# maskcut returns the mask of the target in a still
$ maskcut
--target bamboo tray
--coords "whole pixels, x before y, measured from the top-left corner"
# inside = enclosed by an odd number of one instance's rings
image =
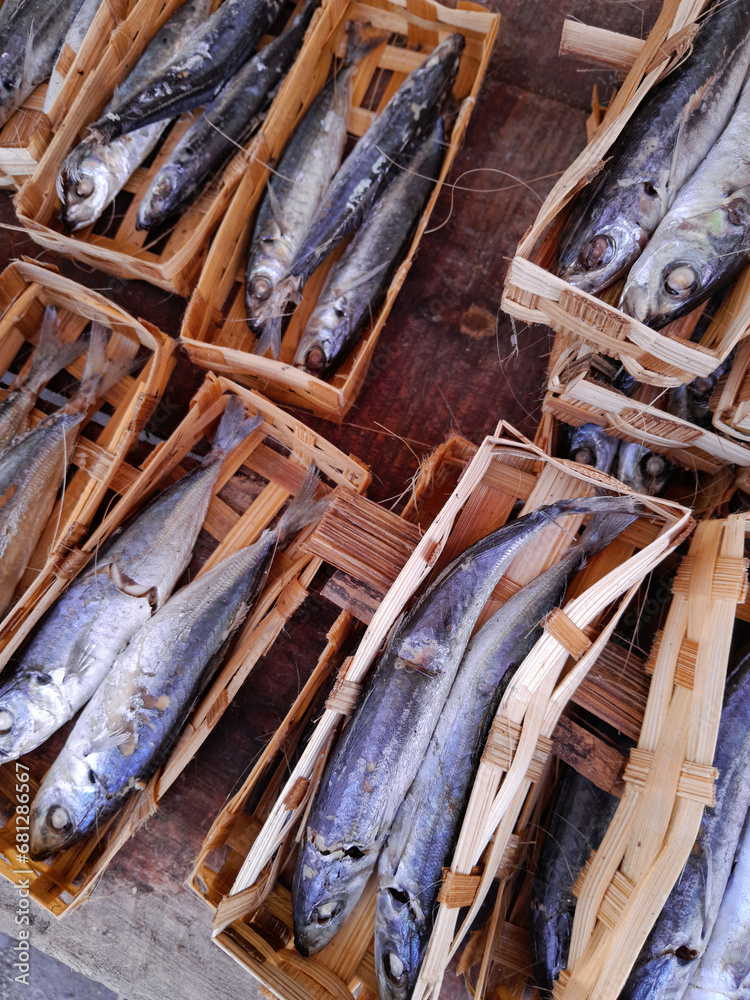
[[[62,498],[56,503],[48,523],[17,590],[17,600],[0,623],[0,667],[24,632],[23,622],[44,605],[46,589],[68,576],[76,560],[77,550],[108,490],[118,483],[122,462],[153,412],[173,369],[174,342],[144,321],[137,321],[107,299],[58,274],[56,269],[21,260],[10,264],[0,276],[0,370],[8,371],[24,346],[36,341],[45,306],[56,305],[63,338],[73,340],[95,319],[114,331],[108,349],[109,355],[132,359],[141,351],[145,362],[135,375],[127,376],[108,391],[80,435],[71,462]],[[85,365],[85,354],[67,367],[67,371],[79,380]],[[32,414],[32,424],[41,420],[45,413],[37,408]]]
[[[17,112],[0,128],[0,187],[17,190],[34,173],[43,154],[92,70],[97,66],[112,33],[120,22],[131,13],[138,0],[107,0],[99,9],[76,56],[69,49],[62,86],[47,115],[43,110],[47,89],[46,83],[40,85]]]
[[[750,409],[748,405],[750,398],[750,341],[745,340],[739,346],[728,375],[720,380],[712,397],[714,426],[726,434],[743,442],[750,442]]]
[[[656,405],[664,394],[654,387],[645,386],[638,390],[639,399],[623,395],[595,378],[591,363],[594,356],[583,347],[576,336],[566,333],[557,333],[549,366],[547,391],[542,410],[573,426],[591,422],[600,426],[610,435],[629,442],[635,442],[666,456],[675,464],[691,470],[713,473],[728,465],[743,467],[750,465],[750,449],[736,441],[673,415]]]
[[[191,402],[189,412],[172,436],[153,452],[140,469],[124,468],[122,499],[82,547],[82,557],[76,560],[79,570],[89,556],[153,490],[167,485],[185,471],[178,464],[213,430],[231,394],[238,394],[252,412],[262,413],[266,421],[228,457],[216,490],[222,489],[243,466],[260,478],[261,490],[241,516],[218,495],[214,495],[203,528],[219,544],[200,569],[202,573],[236,550],[255,541],[300,487],[306,470],[314,462],[326,487],[350,493],[362,492],[369,484],[370,474],[357,460],[344,455],[325,440],[257,394],[210,374]],[[322,560],[306,547],[310,527],[298,532],[290,546],[276,555],[265,587],[239,633],[238,641],[191,717],[170,756],[145,789],[130,797],[121,811],[81,844],[56,854],[49,863],[30,861],[30,896],[56,916],[62,916],[86,900],[114,855],[157,809],[159,801],[203,743],[261,656],[265,654],[305,597]],[[0,873],[12,881],[19,881],[15,833],[14,795],[15,763],[0,768],[0,800],[7,823],[0,832]],[[44,772],[43,747],[24,758],[34,794]]]
[[[444,180],[458,152],[497,36],[499,16],[462,0],[454,11],[431,0],[329,0],[289,83],[288,99],[284,109],[287,128],[283,136],[266,133],[267,155],[253,163],[243,179],[217,233],[183,321],[181,340],[194,363],[201,367],[229,375],[283,403],[299,406],[327,419],[341,420],[353,403],[365,380],[377,339],[408,272]],[[255,210],[264,192],[269,156],[277,163],[283,146],[325,82],[329,66],[341,40],[346,20],[367,21],[398,36],[363,60],[354,84],[354,105],[348,131],[358,138],[367,129],[375,113],[363,104],[371,81],[385,72],[392,74],[376,108],[380,110],[403,80],[449,32],[459,31],[467,38],[453,94],[460,103],[438,182],[426,207],[408,251],[391,282],[384,302],[352,351],[327,382],[294,368],[292,364],[298,343],[335,256],[323,262],[308,283],[284,335],[279,361],[252,354],[256,338],[247,328],[244,303],[244,272],[246,252],[255,221]]]
[[[36,242],[55,251],[125,279],[141,279],[180,295],[189,295],[199,275],[212,234],[223,217],[239,180],[259,167],[264,178],[270,151],[285,141],[289,123],[288,102],[307,75],[291,69],[273,101],[261,130],[251,139],[245,151],[234,156],[227,165],[182,212],[162,237],[135,230],[138,206],[150,183],[183,134],[201,113],[200,109],[182,115],[160,140],[156,150],[130,178],[118,200],[95,225],[70,234],[59,219],[60,202],[54,185],[60,166],[107,104],[115,87],[125,79],[157,31],[178,8],[183,0],[139,0],[112,38],[31,177],[17,195],[14,202],[18,218]],[[309,53],[303,60],[304,46],[295,63],[306,66],[313,56]],[[313,24],[322,15],[318,10],[313,16]]]
[[[300,759],[273,803],[264,799],[265,815],[229,844],[228,871],[220,870],[210,889],[223,889],[241,864],[231,892],[219,903],[214,923],[217,943],[245,965],[261,982],[281,998],[313,993],[320,998],[351,996],[358,983],[373,988],[372,940],[373,892],[364,897],[340,935],[314,959],[302,959],[291,945],[289,890],[275,879],[280,870],[290,871],[289,843],[319,775],[338,721],[352,710],[366,671],[404,605],[431,571],[437,572],[468,545],[504,522],[519,499],[527,510],[563,496],[591,493],[596,485],[627,493],[620,483],[579,466],[549,458],[506,425],[500,423],[496,437],[486,438],[376,611],[358,650],[339,675],[335,691]],[[547,621],[546,632],[525,662],[502,705],[474,789],[484,796],[484,805],[470,805],[450,871],[445,876],[437,921],[414,996],[436,995],[448,960],[464,938],[466,924],[453,939],[459,908],[472,903],[472,914],[491,886],[530,783],[525,775],[539,740],[547,747],[555,722],[611,634],[630,597],[648,571],[683,538],[691,523],[689,511],[670,502],[645,500],[660,524],[643,517],[592,562],[572,587],[564,612],[558,610]],[[521,585],[559,557],[570,537],[553,528],[560,539],[541,535],[510,568],[485,612],[486,616]],[[507,802],[511,802],[487,860],[482,857]],[[557,688],[558,674],[569,658],[569,646],[576,665]],[[521,737],[515,749],[504,745],[509,725]]]
[[[632,68],[586,148],[561,177],[543,205],[535,221],[518,246],[506,278],[502,304],[504,311],[526,322],[547,324],[556,332],[572,333],[592,349],[617,358],[640,381],[664,387],[675,386],[712,373],[746,334],[750,325],[750,268],[746,268],[735,281],[699,343],[688,342],[693,314],[657,332],[627,316],[606,302],[580,290],[553,274],[557,243],[573,196],[598,173],[598,169],[623,127],[647,93],[673,63],[683,56],[696,29],[696,19],[705,5],[704,0],[665,0],[659,17],[646,42],[639,47],[632,40],[607,32],[610,60]],[[601,29],[587,29],[579,24],[566,49],[587,57],[600,49]]]

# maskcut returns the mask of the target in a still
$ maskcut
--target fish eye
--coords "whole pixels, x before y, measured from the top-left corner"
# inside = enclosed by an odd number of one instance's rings
[[[576,451],[572,459],[577,463],[587,465],[592,465],[594,458],[591,449],[587,447],[583,447]]]
[[[644,466],[646,473],[650,476],[655,477],[661,475],[665,470],[666,466],[665,459],[659,455],[650,455],[646,461]]]
[[[270,296],[272,291],[272,285],[268,278],[260,276],[261,277],[254,277],[251,282],[251,290],[253,297],[263,301],[267,300]]]
[[[330,901],[320,905],[312,911],[311,917],[311,921],[320,925],[324,925],[328,923],[341,913],[343,908],[341,903],[337,901]]]
[[[581,265],[587,270],[592,270],[607,264],[611,261],[614,253],[614,247],[612,241],[605,235],[599,234],[591,239],[582,250],[579,260]]]
[[[76,196],[82,198],[88,198],[94,191],[94,182],[92,178],[88,177],[83,177],[78,182],[75,189]]]
[[[695,270],[689,265],[685,264],[681,264],[676,266],[664,276],[664,289],[667,294],[674,298],[683,300],[687,298],[697,290],[699,282]]]
[[[70,827],[71,823],[70,815],[66,809],[59,805],[50,807],[47,817],[47,821],[50,827],[57,831],[62,831]]]
[[[398,956],[392,952],[387,952],[383,959],[383,966],[386,977],[390,984],[396,987],[403,987],[407,982],[406,970],[404,964]]]
[[[15,720],[13,714],[7,709],[0,709],[0,736],[4,736],[9,734],[12,731]]]

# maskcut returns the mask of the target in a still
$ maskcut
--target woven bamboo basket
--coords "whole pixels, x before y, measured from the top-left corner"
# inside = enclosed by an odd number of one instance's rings
[[[155,151],[132,176],[115,203],[95,225],[70,234],[59,219],[60,202],[55,189],[55,181],[62,162],[85,134],[112,96],[115,87],[125,79],[157,31],[178,8],[183,0],[139,0],[128,17],[120,24],[34,172],[15,199],[16,215],[35,241],[45,247],[126,279],[142,279],[177,294],[189,295],[199,275],[212,235],[225,213],[240,179],[268,159],[285,141],[289,128],[288,102],[293,101],[301,80],[308,82],[305,70],[314,53],[298,54],[299,73],[293,67],[277,93],[261,130],[251,139],[245,151],[237,153],[197,199],[188,205],[163,237],[135,230],[138,206],[156,173],[184,134],[200,114],[200,109],[182,115],[160,140]],[[296,11],[290,3],[288,21]],[[313,22],[322,15],[316,11]]]
[[[329,0],[294,76],[299,82],[285,107],[288,129],[273,145],[267,132],[267,154],[261,163],[257,158],[242,180],[214,240],[201,277],[188,305],[180,337],[195,364],[210,370],[225,373],[283,403],[299,406],[327,419],[342,420],[365,381],[377,339],[408,272],[444,180],[458,152],[496,39],[500,17],[475,4],[460,0],[455,11],[430,0]],[[349,122],[349,133],[359,138],[404,79],[448,33],[459,31],[467,39],[453,93],[460,106],[445,153],[441,172],[406,255],[392,279],[383,303],[351,352],[327,382],[292,367],[297,345],[336,255],[325,260],[310,280],[284,334],[279,361],[252,354],[256,338],[247,328],[244,303],[244,271],[246,252],[265,185],[269,156],[277,163],[285,142],[324,84],[334,53],[338,52],[346,20],[366,21],[394,35],[389,44],[378,48],[360,64],[354,86],[354,105]],[[362,106],[372,80],[387,73],[391,75],[376,108]]]
[[[750,408],[747,403],[750,398],[750,341],[745,340],[739,345],[736,356],[728,374],[719,381],[712,397],[714,426],[726,434],[745,442],[750,442]]]
[[[591,422],[600,426],[609,434],[625,441],[639,443],[660,454],[664,454],[675,464],[690,470],[715,473],[725,466],[747,467],[750,463],[750,449],[736,441],[673,415],[662,408],[664,393],[656,387],[644,385],[630,398],[612,389],[602,378],[597,378],[592,363],[596,357],[583,347],[577,337],[568,333],[558,333],[552,352],[548,374],[548,387],[542,410],[573,426]]]
[[[657,332],[627,316],[610,304],[580,290],[553,274],[557,241],[562,230],[572,198],[596,176],[613,143],[647,93],[672,65],[684,55],[697,28],[696,19],[706,4],[701,0],[665,0],[659,17],[645,44],[607,32],[602,44],[602,31],[579,25],[567,39],[566,49],[588,58],[596,58],[603,48],[609,48],[609,63],[632,68],[597,128],[598,112],[590,123],[588,145],[555,185],[534,222],[518,246],[506,278],[502,304],[504,311],[526,322],[546,324],[556,331],[573,334],[594,350],[619,359],[638,380],[663,387],[675,386],[712,373],[747,333],[750,322],[750,268],[746,268],[736,280],[698,343],[687,340],[697,320],[695,312]]]
[[[40,85],[19,110],[15,112],[0,130],[0,187],[17,190],[34,173],[43,154],[90,74],[101,58],[110,36],[120,22],[131,13],[138,0],[107,0],[98,11],[76,55],[68,48],[62,69],[64,73],[64,82],[47,114],[43,110],[47,92],[47,83]]]
[[[341,717],[351,712],[366,673],[391,626],[421,583],[476,540],[504,522],[519,499],[526,511],[564,496],[590,494],[597,485],[622,493],[622,484],[576,465],[549,458],[505,424],[500,424],[495,437],[486,438],[376,611],[358,650],[339,674],[336,687],[300,759],[283,784],[275,803],[266,802],[267,817],[230,846],[245,859],[229,854],[229,865],[242,864],[229,894],[219,903],[214,921],[216,941],[278,996],[347,997],[361,982],[368,990],[374,987],[372,940],[374,890],[365,894],[341,932],[317,957],[303,960],[291,944],[291,903],[289,891],[275,876],[291,867],[290,842],[315,786]],[[689,511],[673,503],[645,500],[655,519],[641,518],[590,563],[572,586],[565,608],[549,615],[543,635],[511,684],[493,726],[451,867],[445,874],[437,920],[414,995],[436,995],[450,956],[459,948],[470,921],[492,885],[499,866],[513,845],[511,836],[530,785],[529,765],[534,758],[537,773],[549,747],[549,738],[558,717],[610,637],[630,597],[648,571],[683,538],[691,523]],[[571,537],[553,527],[551,535],[543,533],[510,568],[483,614],[488,615],[507,597],[557,559]],[[470,915],[456,934],[459,909],[471,903]],[[558,676],[572,655],[573,665],[562,682]],[[487,857],[484,852],[494,834],[494,843]],[[573,531],[582,519],[573,518]],[[509,745],[507,733],[516,734]]]
[[[45,306],[56,305],[63,339],[75,340],[91,321],[98,321],[114,331],[108,347],[110,357],[133,358],[142,350],[147,358],[136,374],[125,377],[105,394],[78,438],[64,488],[17,590],[17,600],[0,623],[0,667],[25,633],[25,621],[46,606],[46,592],[68,576],[76,560],[78,548],[109,489],[118,489],[123,461],[145,425],[164,390],[173,367],[174,342],[144,321],[137,321],[107,299],[62,276],[54,269],[23,260],[10,264],[0,276],[0,368],[4,373],[16,365],[25,345],[36,342]],[[85,364],[85,354],[68,366],[67,373],[80,380]],[[32,425],[42,419],[45,413],[37,407],[32,414]]]
[[[156,489],[168,485],[186,470],[179,464],[214,429],[232,393],[240,396],[251,412],[262,412],[265,422],[228,456],[217,485],[218,493],[243,467],[260,479],[261,489],[241,516],[218,495],[212,499],[203,529],[219,543],[200,569],[202,573],[239,548],[255,542],[299,488],[309,465],[316,464],[325,487],[351,493],[363,491],[369,483],[370,473],[355,459],[344,455],[322,438],[257,394],[210,374],[191,402],[189,413],[170,437],[151,454],[140,470],[124,466],[121,478],[122,498],[84,545],[76,562],[79,570],[93,551]],[[290,545],[275,556],[266,585],[246,620],[229,655],[190,718],[169,757],[145,789],[128,798],[124,808],[82,843],[55,855],[49,862],[30,862],[30,896],[56,916],[62,916],[86,900],[114,855],[156,810],[161,799],[208,736],[261,656],[266,653],[303,600],[322,561],[306,547],[311,527],[299,531]],[[13,882],[19,880],[15,832],[15,763],[0,768],[0,800],[7,823],[0,832],[0,873]],[[43,748],[23,758],[30,774],[34,794],[44,773]]]

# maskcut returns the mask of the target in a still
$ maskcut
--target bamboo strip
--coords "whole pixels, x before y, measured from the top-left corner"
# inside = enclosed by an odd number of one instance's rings
[[[588,61],[602,64],[620,70],[627,70],[631,69],[644,44],[640,39],[635,38],[605,29],[587,25],[573,19],[565,18],[563,25],[558,55],[564,56],[583,56]]]

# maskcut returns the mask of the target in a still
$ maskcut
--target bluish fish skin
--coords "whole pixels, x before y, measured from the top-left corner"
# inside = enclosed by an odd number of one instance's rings
[[[406,152],[433,127],[457,75],[460,58],[465,42],[461,34],[452,34],[440,44],[426,60],[411,73],[358,142],[332,181],[324,202],[289,268],[289,275],[294,279],[297,295],[318,265],[353,230],[359,226]]]
[[[576,903],[573,886],[593,851],[597,850],[616,810],[618,799],[594,785],[587,777],[568,767],[556,797],[552,819],[547,826],[533,881],[531,902],[532,954],[536,984],[550,995],[559,974],[567,967],[572,926]]]
[[[249,137],[261,121],[262,115],[294,60],[318,1],[311,0],[287,29],[252,58],[230,79],[213,102],[185,134],[155,176],[138,209],[136,229],[149,229],[159,225],[202,189],[203,184]]]
[[[567,513],[584,513],[612,507],[612,497],[595,497],[560,502],[535,511],[476,542],[439,575],[396,630],[378,662],[357,709],[332,754],[313,802],[298,858],[293,887],[294,938],[297,949],[303,955],[314,954],[327,944],[352,910],[375,866],[389,828],[422,760],[475,623],[494,586],[523,545],[547,524]],[[639,506],[638,501],[622,498],[620,509],[634,512]]]
[[[106,112],[90,129],[97,138],[106,142],[155,122],[172,119],[184,112],[210,102],[255,50],[263,35],[272,24],[282,7],[282,0],[225,0],[192,35],[180,53],[174,56],[159,72],[125,100],[118,102],[117,107]]]
[[[402,258],[409,238],[432,190],[442,162],[442,119],[438,119],[438,125],[412,156],[405,167],[387,187],[373,207],[342,256],[331,270],[297,348],[294,365],[321,378],[326,378],[355,344],[386,291],[394,270]]]
[[[276,526],[265,530],[257,542],[232,554],[172,596],[133,636],[79,717],[65,745],[42,782],[30,810],[30,852],[38,859],[74,845],[114,812],[134,789],[142,788],[164,760],[230,640],[263,588],[276,548],[289,535],[320,515],[321,505],[311,502],[318,479],[312,476]]]
[[[592,294],[605,288],[627,272],[669,210],[683,185],[709,152],[727,122],[750,65],[750,2],[746,0],[716,3],[705,16],[693,44],[691,54],[664,79],[643,102],[621,133],[599,178],[580,194],[559,243],[558,274],[577,287]]]
[[[8,677],[4,673],[0,687],[0,760],[12,760],[36,748],[80,709],[93,694],[132,635],[164,604],[189,561],[226,455],[262,422],[262,416],[247,417],[239,397],[230,397],[211,450],[201,464],[158,495],[96,553],[89,568],[83,571],[39,623]]]
[[[738,842],[750,805],[750,654],[746,653],[731,672],[727,680],[714,760],[718,773],[715,806],[704,811],[696,849],[689,857],[652,930],[621,994],[621,1000],[682,1000],[689,984],[695,981],[699,963],[707,947],[730,876]]]
[[[643,254],[630,270],[620,299],[620,309],[640,322],[658,329],[689,312],[737,275],[750,258],[750,84],[746,84],[728,123],[721,135],[687,182],[680,190],[669,211],[663,218]]]
[[[614,539],[635,519],[632,515],[595,515],[579,543],[572,545],[559,562],[512,596],[472,639],[465,654],[422,761],[403,803],[399,808],[378,861],[378,885],[375,928],[375,965],[381,1000],[408,1000],[414,987],[430,935],[443,867],[449,864],[486,734],[508,682],[541,633],[540,622],[563,598],[569,580],[584,562]]]
[[[39,84],[49,78],[55,59],[68,29],[84,0],[61,0],[52,4],[46,0],[21,0],[14,6],[8,3],[9,13],[0,20],[1,49],[0,56],[0,125],[4,124],[17,108],[21,106]]]
[[[593,423],[589,423],[571,429],[568,451],[568,457],[577,462],[591,466],[602,472],[609,473],[615,460],[620,443],[619,439],[608,436],[601,426]]]

